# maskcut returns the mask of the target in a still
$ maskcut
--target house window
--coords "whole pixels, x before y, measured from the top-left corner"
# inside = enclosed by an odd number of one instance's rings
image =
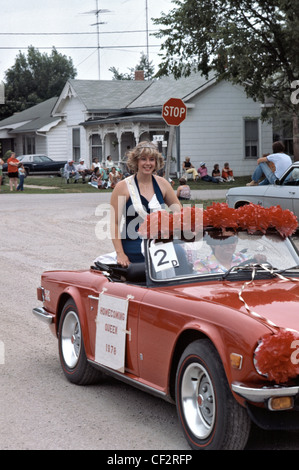
[[[30,154],[34,154],[36,153],[35,142],[35,137],[31,136],[24,136],[23,139],[23,154],[26,155]]]
[[[92,161],[94,158],[98,158],[100,162],[101,160],[102,162],[102,143],[101,136],[97,134],[93,134],[91,137],[91,149]]]
[[[73,150],[73,158],[75,162],[79,162],[80,158],[80,129],[76,128],[72,130]]]
[[[259,138],[258,123],[258,119],[247,119],[249,120],[245,120],[245,158],[258,158]]]

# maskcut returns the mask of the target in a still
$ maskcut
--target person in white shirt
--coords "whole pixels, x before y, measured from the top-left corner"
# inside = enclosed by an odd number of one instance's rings
[[[100,163],[98,158],[94,158],[93,161],[91,168],[92,172],[96,169],[94,168],[102,168],[101,163]]]
[[[111,155],[109,155],[108,157],[107,155],[106,165],[106,169],[108,172],[115,166],[113,161],[112,160]]]
[[[74,163],[73,159],[69,159],[67,163],[65,164],[64,169],[64,175],[67,180],[67,183],[69,183],[69,179],[72,178],[74,178],[74,182],[77,183],[78,179],[79,181],[80,176],[74,164]]]
[[[274,184],[276,180],[280,178],[289,167],[291,166],[292,162],[290,156],[284,153],[285,148],[282,142],[278,141],[273,143],[272,147],[273,149],[273,153],[267,156],[259,158],[257,161],[258,165],[254,172],[252,176],[252,181],[246,185],[248,186]],[[275,165],[275,169],[273,172],[269,165],[270,162]],[[259,182],[264,175],[264,179],[259,183]]]
[[[87,181],[85,180],[87,173],[88,175],[88,170],[86,166],[83,158],[81,158],[79,162],[79,165],[77,165],[77,168],[76,168],[79,174],[82,178],[82,183],[84,183]]]

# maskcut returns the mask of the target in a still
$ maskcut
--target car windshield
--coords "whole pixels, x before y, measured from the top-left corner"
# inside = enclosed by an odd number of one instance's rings
[[[50,158],[46,156],[40,155],[36,156],[34,156],[34,162],[36,163],[47,162],[45,163],[51,162]]]
[[[269,235],[253,235],[243,232],[228,236],[217,236],[211,232],[205,234],[201,240],[185,242],[181,240],[163,241],[151,240],[148,245],[148,253],[150,278],[154,281],[169,281],[181,278],[193,278],[220,275],[224,275],[233,267],[251,264],[264,265],[278,271],[293,268],[299,274],[299,259],[297,250],[289,238],[284,239],[277,233]]]
[[[49,158],[50,157],[45,156],[40,156],[40,160],[41,162],[45,162],[48,163],[53,161]]]
[[[285,177],[282,182],[283,185],[287,185],[298,186],[299,184],[299,167],[293,167]]]

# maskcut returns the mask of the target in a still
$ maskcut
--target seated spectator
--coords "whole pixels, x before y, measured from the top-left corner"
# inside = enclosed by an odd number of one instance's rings
[[[222,170],[222,178],[227,182],[232,181],[236,181],[234,180],[233,171],[230,167],[228,162],[227,162],[223,164],[225,165],[224,166]]]
[[[118,170],[117,172],[116,167],[112,167],[111,172],[110,170],[109,177],[110,187],[113,188],[114,188],[117,183],[122,179],[122,175]]]
[[[179,200],[190,200],[191,198],[191,193],[190,186],[185,183],[187,183],[185,178],[183,177],[179,179],[180,186],[177,189],[177,196]]]
[[[273,153],[269,155],[261,157],[257,161],[257,166],[252,176],[252,181],[246,185],[249,186],[256,185],[258,184],[263,185],[274,184],[277,179],[279,179],[290,166],[292,163],[290,156],[284,153],[285,149],[284,145],[281,141],[277,141],[272,144]],[[275,165],[272,169],[269,165],[270,162]],[[262,177],[264,178],[259,184],[259,182]]]
[[[188,174],[190,174],[189,173],[193,175],[193,178],[194,182],[197,178],[198,180],[198,174],[192,163],[190,161],[190,157],[186,157],[184,162],[183,163],[183,171]]]
[[[74,161],[71,159],[70,158],[66,164],[65,163],[64,170],[64,176],[66,179],[68,184],[69,184],[69,180],[70,178],[74,178],[74,183],[78,183],[77,182],[80,177],[80,176],[74,164]]]
[[[82,182],[85,183],[86,181],[86,177],[89,173],[89,171],[86,166],[83,158],[80,158],[79,163],[80,164],[76,166],[78,167],[76,168],[79,174],[82,178]]]
[[[224,182],[223,176],[222,178],[220,174],[219,164],[214,164],[214,167],[212,173],[212,177],[213,177],[219,180],[219,182]]]
[[[201,180],[209,182],[218,183],[220,181],[212,176],[208,175],[208,172],[205,162],[201,162],[200,165],[199,169],[198,167],[198,172],[200,176]]]
[[[90,179],[90,184],[94,187],[98,189],[105,189],[107,188],[107,184],[106,181],[104,181],[102,173],[100,168],[96,167],[93,172]]]
[[[96,168],[101,168],[101,162],[100,164],[99,159],[100,158],[96,157],[94,158],[93,158],[91,167],[92,173],[95,169]]]
[[[115,166],[113,161],[112,160],[111,155],[108,155],[106,160],[105,167],[106,171],[108,172],[113,168],[111,167]]]

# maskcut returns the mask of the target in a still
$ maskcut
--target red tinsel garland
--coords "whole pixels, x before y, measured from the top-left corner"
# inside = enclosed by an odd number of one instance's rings
[[[281,330],[274,334],[268,334],[263,337],[255,353],[255,367],[262,375],[266,375],[268,379],[277,383],[283,383],[298,376],[299,372],[299,365],[296,356],[296,348],[299,349],[299,344],[293,342],[299,340],[299,333],[285,330]]]
[[[289,210],[284,210],[279,206],[274,206],[269,208],[265,208],[258,205],[250,204],[241,207],[237,209],[229,208],[226,203],[214,203],[204,211],[196,206],[190,207],[185,207],[179,212],[171,214],[164,210],[149,214],[138,230],[140,235],[145,238],[170,238],[174,235],[178,235],[182,232],[187,231],[197,234],[208,228],[214,228],[224,231],[231,230],[235,231],[240,230],[244,230],[250,233],[260,232],[265,233],[269,229],[276,229],[282,237],[286,237],[295,232],[298,226],[298,221],[296,216]]]

